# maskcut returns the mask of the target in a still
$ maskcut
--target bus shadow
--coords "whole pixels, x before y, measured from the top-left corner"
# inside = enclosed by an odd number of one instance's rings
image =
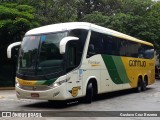
[[[62,109],[70,107],[75,106],[79,104],[80,104],[79,99],[74,100],[62,101],[56,101],[48,102],[46,101],[33,103],[21,106],[21,107],[32,108],[36,108],[37,109],[38,108],[43,109],[47,108],[48,109],[54,109],[52,108],[57,109]]]
[[[45,109],[63,109],[76,106],[79,105],[84,104],[86,103],[84,103],[82,98],[78,99],[77,99],[65,101],[61,102],[63,101],[56,101],[48,102],[46,101],[34,103],[21,106],[23,107],[30,108],[43,109],[47,108]],[[93,99],[93,103],[97,101],[105,100],[105,99],[109,100],[107,99],[112,99],[118,97],[127,95],[132,94],[140,94],[140,93],[136,93],[135,90],[131,89],[127,90],[124,90],[118,91],[107,93],[102,94],[98,95],[94,98]],[[152,90],[155,88],[147,88],[146,91],[144,91],[141,93],[145,92],[147,92]]]

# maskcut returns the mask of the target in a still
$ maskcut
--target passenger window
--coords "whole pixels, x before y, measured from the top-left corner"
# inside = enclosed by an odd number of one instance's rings
[[[84,48],[84,47],[88,33],[88,30],[82,29],[74,29],[70,31],[69,32],[69,36],[72,36],[80,38],[79,39],[77,42],[78,45],[78,49],[76,50],[78,50],[76,54],[77,54],[77,64],[79,65],[81,61]]]
[[[154,56],[154,48],[151,46],[150,46],[143,44],[135,42],[130,40],[126,40],[118,37],[112,36],[105,34],[92,31],[90,41],[88,48],[87,57],[90,57],[97,54],[102,54],[118,56],[124,56],[128,57],[141,58],[152,59]]]
[[[87,57],[88,58],[92,56],[97,54],[101,54],[102,50],[102,46],[103,48],[102,43],[102,34],[97,32],[92,31],[91,34],[90,40],[88,48]]]
[[[117,55],[115,56],[119,55],[118,41],[116,37],[111,36],[107,35],[103,35],[103,54],[113,55]]]

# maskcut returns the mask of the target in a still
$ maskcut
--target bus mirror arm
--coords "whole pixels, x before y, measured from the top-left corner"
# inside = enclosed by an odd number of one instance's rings
[[[78,40],[80,39],[78,37],[68,36],[69,37],[64,37],[60,42],[59,46],[60,50],[60,54],[64,54],[66,50],[66,46],[69,41],[73,41]]]
[[[12,57],[12,48],[17,47],[15,46],[20,46],[21,44],[21,42],[17,42],[10,44],[7,48],[7,57],[10,58]]]

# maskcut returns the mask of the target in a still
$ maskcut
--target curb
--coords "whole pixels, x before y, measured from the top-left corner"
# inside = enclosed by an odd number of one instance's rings
[[[0,87],[0,90],[15,90],[15,87]]]

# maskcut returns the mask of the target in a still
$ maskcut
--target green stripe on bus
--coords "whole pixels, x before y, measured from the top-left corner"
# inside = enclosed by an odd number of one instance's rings
[[[36,85],[50,85],[56,81],[58,79],[56,78],[54,79],[46,80],[38,81],[37,80]]]
[[[110,76],[112,80],[115,84],[122,84],[123,82],[120,78],[120,77],[116,68],[116,66],[113,60],[112,56],[104,55],[102,55],[102,57],[106,66],[106,67],[108,70]]]
[[[118,84],[129,83],[130,81],[125,70],[123,63],[121,59],[121,57],[115,56],[106,55],[102,55],[102,57],[106,66],[107,69],[112,80],[115,84]]]
[[[58,78],[53,78],[55,79],[47,80],[46,81],[44,84],[45,85],[50,85],[56,81],[57,79]]]
[[[116,69],[121,79],[122,82],[123,80],[123,83],[130,83],[130,81],[127,74],[123,63],[121,57],[117,56],[112,56],[114,62],[116,67]]]

